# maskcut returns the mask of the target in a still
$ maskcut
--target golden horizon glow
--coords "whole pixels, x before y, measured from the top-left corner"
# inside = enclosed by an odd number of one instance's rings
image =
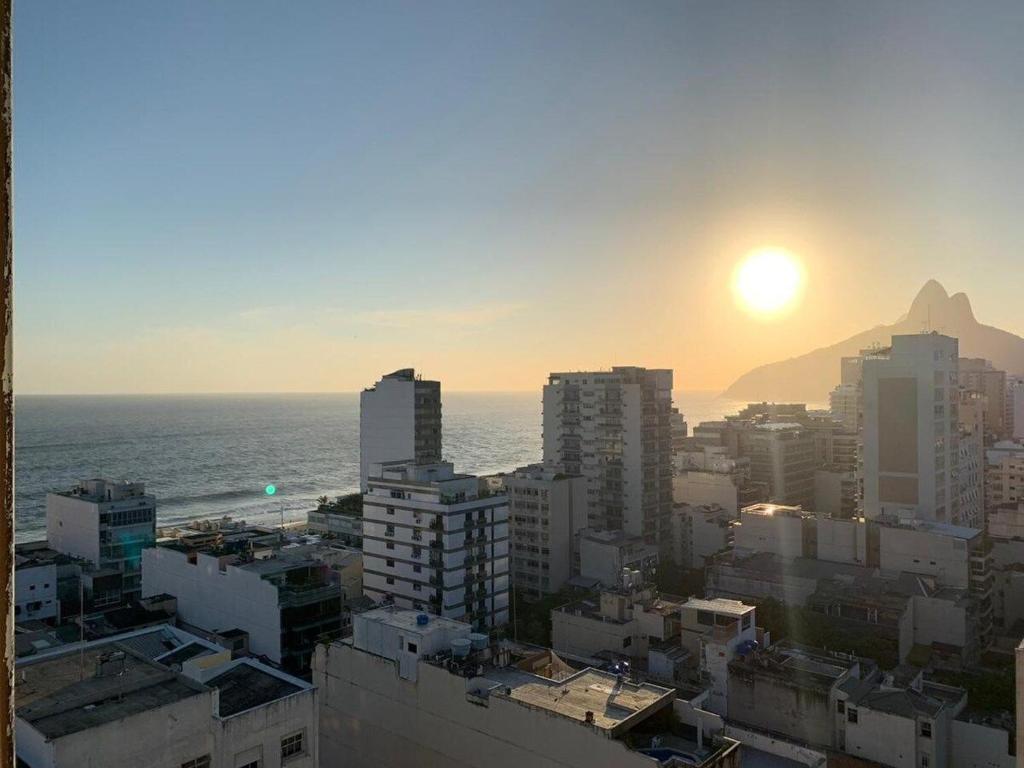
[[[803,268],[797,257],[784,248],[759,248],[750,253],[738,264],[733,277],[733,291],[737,304],[748,313],[766,319],[778,316],[795,308],[801,297],[805,278]]]

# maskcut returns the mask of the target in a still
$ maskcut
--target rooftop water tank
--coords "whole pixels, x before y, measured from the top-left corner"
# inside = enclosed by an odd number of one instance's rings
[[[487,648],[489,644],[489,639],[488,635],[480,633],[472,633],[467,636],[471,644],[471,646],[474,651],[482,650]]]
[[[451,641],[451,647],[454,658],[463,658],[467,657],[470,651],[472,644],[469,639],[458,638]]]
[[[416,624],[419,626],[426,626],[429,622],[429,618],[428,614],[421,613],[416,616]]]

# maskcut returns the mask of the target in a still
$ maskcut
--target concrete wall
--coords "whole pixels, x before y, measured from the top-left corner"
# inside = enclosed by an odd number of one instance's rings
[[[969,557],[968,542],[961,538],[920,529],[880,526],[880,565],[883,570],[902,571],[936,576],[941,584],[961,589],[969,588]]]
[[[25,760],[34,768],[140,768],[180,768],[186,761],[214,753],[214,737],[211,718],[216,691],[209,691],[168,705],[143,712],[121,721],[115,721],[58,739],[53,742],[52,762],[35,762],[26,754]],[[18,734],[19,754],[22,750],[22,735],[27,727],[23,725]],[[36,747],[34,740],[28,740],[29,750]]]
[[[952,726],[950,765],[956,768],[1014,768],[1015,762],[1013,756],[1009,754],[1009,733],[1005,730],[954,719]]]
[[[640,641],[636,622],[632,620],[622,623],[570,613],[560,610],[553,610],[551,615],[552,619],[552,647],[555,651],[579,656],[590,657],[602,650],[614,651],[632,656],[641,657],[646,656],[648,644],[646,640]]]
[[[307,689],[266,705],[218,721],[214,768],[235,768],[257,759],[261,768],[277,768],[283,765],[289,768],[316,768],[319,764],[319,751],[318,702],[316,689]],[[281,739],[302,731],[304,754],[292,756],[282,763],[281,756]]]
[[[833,702],[827,689],[819,690],[800,684],[795,680],[759,674],[752,666],[748,674],[738,674],[731,669],[728,681],[728,720],[787,735],[811,746],[832,747],[834,740]]]
[[[57,593],[57,567],[54,563],[16,569],[14,574],[15,580],[15,622],[31,620],[56,619],[59,615],[59,603]],[[39,607],[32,608],[37,602]]]
[[[85,500],[51,493],[47,495],[46,507],[47,539],[50,547],[59,552],[84,558],[95,565],[99,564],[100,555],[99,546],[99,505]]]
[[[324,768],[544,768],[575,766],[582,768],[652,768],[652,760],[572,720],[497,697],[489,697],[486,704],[467,701],[466,679],[421,662],[417,684],[399,678],[393,662],[360,652],[342,644],[319,647],[314,660],[314,681],[320,689],[320,765]]]
[[[360,392],[360,467],[361,491],[366,492],[366,482],[372,464],[387,461],[413,460],[415,456],[415,381],[408,381],[384,378],[375,385],[374,389]]]
[[[858,722],[854,724],[847,719],[846,728],[846,752],[852,755],[874,761],[893,768],[919,768],[916,753],[916,720],[898,717],[881,712],[856,706]],[[941,768],[934,762],[931,768]]]
[[[738,493],[735,476],[731,474],[707,471],[685,471],[673,478],[673,502],[684,503],[696,506],[717,504],[733,514],[738,514]]]
[[[197,554],[195,564],[190,564],[185,553],[161,547],[143,550],[142,597],[165,593],[177,597],[178,616],[184,621],[209,631],[222,631],[238,627],[249,632],[250,649],[254,655],[265,655],[278,664],[281,659],[280,636],[280,612],[276,587],[252,572],[229,566],[221,572],[218,559],[201,553]]]

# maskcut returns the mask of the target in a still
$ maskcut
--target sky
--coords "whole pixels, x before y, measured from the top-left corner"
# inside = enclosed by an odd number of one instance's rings
[[[1024,5],[1016,2],[950,3],[727,1],[545,2],[125,2],[17,2],[14,23],[15,390],[20,393],[357,391],[395,368],[414,366],[449,390],[537,390],[551,371],[634,365],[674,368],[676,389],[723,389],[748,368],[808,351],[900,316],[929,277],[970,296],[978,320],[1022,335],[1024,125]],[[739,259],[762,245],[786,248],[802,261],[807,283],[800,306],[773,320],[752,316],[735,305],[729,282]]]

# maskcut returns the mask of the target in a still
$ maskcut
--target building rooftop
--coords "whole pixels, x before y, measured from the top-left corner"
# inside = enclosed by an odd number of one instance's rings
[[[444,629],[451,631],[460,631],[469,627],[466,623],[441,616],[429,615],[429,620],[427,624],[418,624],[418,617],[420,612],[393,605],[387,605],[360,613],[360,621],[374,623],[413,631],[420,634],[429,631]]]
[[[590,717],[595,727],[611,732],[635,718],[643,719],[656,710],[671,704],[676,695],[671,689],[646,683],[634,683],[623,680],[621,676],[589,668],[558,681],[538,676],[515,668],[508,667],[486,671],[483,682],[494,684],[489,690],[490,695],[503,696],[527,706],[545,710],[585,724]]]
[[[804,510],[801,506],[795,506],[766,503],[759,503],[745,507],[740,511],[744,515],[751,515],[767,517],[783,516],[788,517],[813,517],[813,514]]]
[[[309,685],[300,685],[299,681],[288,679],[283,675],[271,673],[267,670],[252,663],[241,662],[236,664],[229,670],[207,680],[207,685],[215,687],[219,690],[219,717],[229,717],[307,689]]]
[[[681,607],[685,609],[692,609],[702,611],[708,611],[720,614],[739,617],[755,610],[754,606],[747,605],[738,600],[722,598],[703,599],[697,598],[690,598]]]
[[[87,649],[80,654],[77,650],[61,654],[29,659],[19,665],[15,693],[16,714],[49,740],[69,735],[205,693],[206,689],[200,684],[184,678],[163,666],[136,654],[125,646],[107,644]]]

